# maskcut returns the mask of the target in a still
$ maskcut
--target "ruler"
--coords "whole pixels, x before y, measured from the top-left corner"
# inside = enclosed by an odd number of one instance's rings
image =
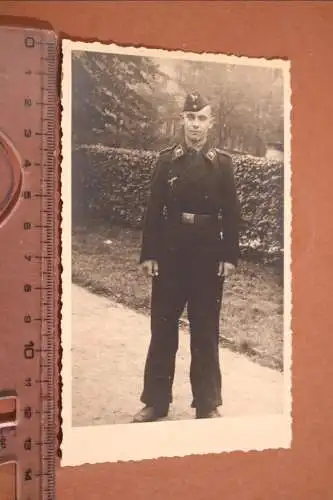
[[[58,377],[57,372],[59,299],[58,258],[59,251],[58,220],[59,207],[58,136],[58,37],[51,31],[24,28],[0,27],[0,101],[1,105],[0,124],[0,301],[1,307],[0,360],[0,500],[50,500],[55,498],[55,474],[57,455],[58,409]]]

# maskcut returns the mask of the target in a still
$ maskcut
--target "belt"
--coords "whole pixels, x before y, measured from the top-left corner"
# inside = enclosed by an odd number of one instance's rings
[[[180,222],[184,224],[187,224],[203,226],[208,224],[211,223],[218,223],[221,219],[221,217],[215,214],[195,214],[186,212],[182,212],[180,215]]]

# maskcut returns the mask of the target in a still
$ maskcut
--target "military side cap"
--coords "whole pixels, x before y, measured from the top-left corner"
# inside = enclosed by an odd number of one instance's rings
[[[196,112],[208,105],[208,103],[198,92],[195,92],[188,94],[185,100],[183,112]]]

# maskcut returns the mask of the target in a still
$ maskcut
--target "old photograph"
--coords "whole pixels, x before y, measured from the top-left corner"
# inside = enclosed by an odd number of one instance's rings
[[[290,63],[284,60],[174,51],[102,44],[64,41],[62,87],[62,375],[63,465],[142,459],[195,454],[291,447],[291,344],[291,123]]]

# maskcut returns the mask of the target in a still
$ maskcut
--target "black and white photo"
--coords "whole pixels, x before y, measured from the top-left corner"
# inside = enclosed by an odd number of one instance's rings
[[[291,446],[291,256],[291,189],[290,66],[288,61],[217,54],[205,54],[102,44],[63,41],[62,120],[62,379],[63,465],[226,452],[287,448]]]

